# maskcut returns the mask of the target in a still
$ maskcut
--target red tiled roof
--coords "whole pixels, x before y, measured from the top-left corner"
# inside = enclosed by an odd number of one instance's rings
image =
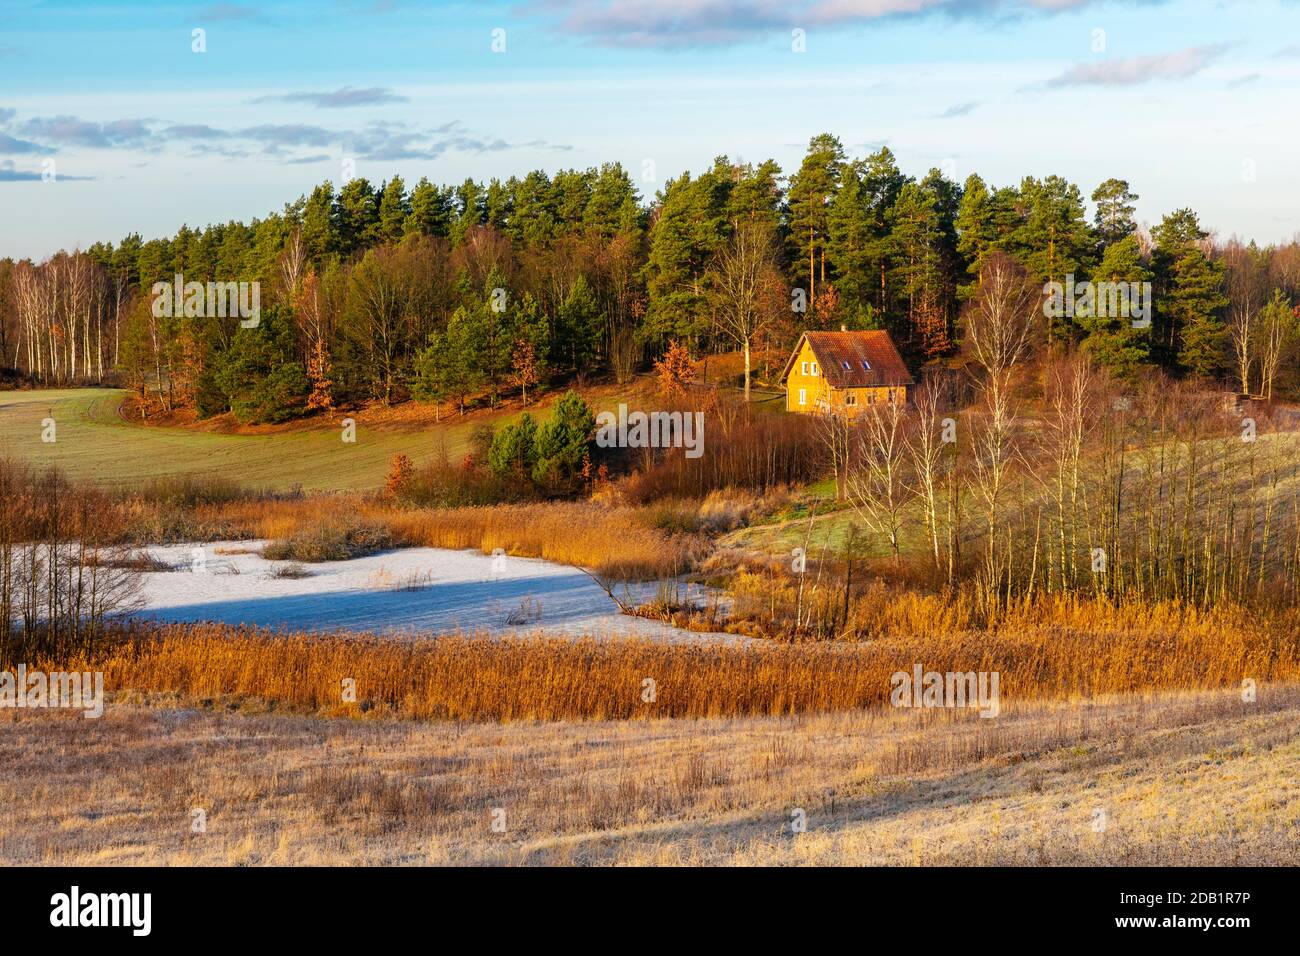
[[[782,380],[787,378],[805,338],[820,366],[821,373],[832,387],[897,386],[914,384],[914,380],[887,332],[878,330],[857,331],[810,331],[804,333],[783,373]]]

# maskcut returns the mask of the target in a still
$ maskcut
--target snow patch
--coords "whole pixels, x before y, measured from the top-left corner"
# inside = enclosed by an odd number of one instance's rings
[[[746,641],[737,635],[696,633],[651,620],[621,615],[607,594],[580,569],[537,559],[486,555],[479,552],[431,548],[401,549],[343,561],[303,564],[307,576],[273,576],[274,569],[289,562],[269,562],[258,553],[265,542],[234,541],[149,547],[149,553],[175,570],[142,573],[142,616],[165,621],[210,621],[296,630],[350,630],[410,635],[481,631],[497,635],[542,632],[550,634],[607,638],[638,636],[673,641]],[[638,603],[653,599],[658,588],[654,582],[629,586],[630,598]]]

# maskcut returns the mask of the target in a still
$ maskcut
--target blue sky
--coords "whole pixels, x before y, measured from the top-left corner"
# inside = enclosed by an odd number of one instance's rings
[[[888,144],[906,172],[920,175],[934,165],[960,180],[974,170],[996,185],[1058,172],[1089,192],[1105,177],[1125,177],[1139,195],[1138,219],[1152,223],[1176,207],[1191,206],[1211,230],[1271,243],[1300,232],[1300,127],[1295,118],[1300,82],[1300,5],[1292,0],[1092,3],[1085,0],[596,0],[416,4],[392,0],[198,4],[0,0],[0,255],[36,257],[139,230],[146,238],[216,221],[265,215],[327,178],[339,184],[346,168],[377,183],[393,175],[449,182],[622,161],[647,196],[684,169],[699,170],[720,154],[795,168],[811,135],[831,131],[857,156]],[[194,29],[205,30],[206,52],[193,52]],[[794,50],[793,30],[805,31],[804,53]],[[504,52],[492,50],[497,30],[504,31]]]

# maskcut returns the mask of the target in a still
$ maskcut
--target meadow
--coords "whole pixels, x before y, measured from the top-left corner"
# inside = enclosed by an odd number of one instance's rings
[[[276,491],[365,491],[381,488],[393,455],[404,454],[420,465],[442,455],[456,462],[470,450],[472,429],[483,423],[499,424],[518,416],[519,409],[479,410],[462,417],[452,414],[437,423],[431,413],[408,415],[376,406],[284,427],[263,426],[233,432],[189,425],[145,424],[127,418],[122,405],[129,393],[120,389],[61,389],[0,391],[0,446],[5,454],[39,467],[58,466],[69,478],[86,480],[108,487],[129,487],[167,479],[219,476],[232,479],[248,487]],[[42,442],[43,421],[48,418],[56,422],[55,442]],[[342,419],[356,420],[355,442],[344,442]],[[537,403],[544,410],[553,398]]]
[[[1262,686],[1256,703],[1246,705],[1236,691],[1124,695],[1085,702],[1012,703],[996,721],[957,711],[876,710],[776,717],[494,723],[351,720],[190,707],[166,694],[113,703],[99,721],[61,713],[0,712],[0,762],[22,771],[0,777],[0,861],[6,864],[147,865],[876,865],[909,866],[1054,865],[1294,865],[1300,815],[1300,687]]]

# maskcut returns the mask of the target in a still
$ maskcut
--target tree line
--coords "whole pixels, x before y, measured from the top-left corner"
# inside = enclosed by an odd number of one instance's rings
[[[1136,198],[1126,181],[1110,178],[1091,192],[1091,219],[1080,187],[1058,176],[1026,177],[1017,185],[993,186],[974,173],[958,184],[934,168],[919,179],[902,173],[888,148],[854,159],[833,135],[814,136],[799,167],[786,175],[775,162],[741,163],[720,155],[706,171],[670,178],[648,202],[620,164],[455,186],[353,179],[337,189],[329,181],[263,219],[180,229],[173,237],[145,241],[137,234],[41,262],[0,260],[0,363],[37,384],[120,381],[136,391],[142,413],[190,408],[202,417],[231,411],[243,421],[272,421],[360,401],[421,400],[456,406],[518,393],[526,402],[538,387],[605,374],[624,382],[677,341],[696,353],[743,351],[748,388],[751,350],[788,347],[802,329],[887,328],[914,367],[954,357],[966,333],[964,316],[990,255],[1009,254],[1038,285],[1087,280],[1152,284],[1154,309],[1144,328],[1115,314],[1042,315],[1031,334],[1047,344],[1077,345],[1110,374],[1133,382],[1144,369],[1220,380],[1233,388],[1267,396],[1300,392],[1296,302],[1300,301],[1300,243],[1267,246],[1212,239],[1191,209],[1176,209],[1147,231],[1133,218]],[[153,314],[151,289],[180,275],[187,281],[259,282],[264,306],[257,326],[245,329],[235,317]]]

